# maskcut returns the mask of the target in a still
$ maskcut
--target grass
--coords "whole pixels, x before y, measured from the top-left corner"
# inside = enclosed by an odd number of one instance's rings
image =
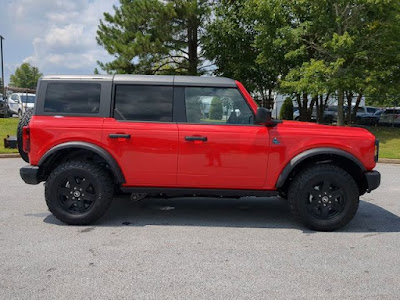
[[[365,127],[370,131],[380,140],[380,158],[387,158],[400,159],[400,128],[382,127]],[[0,118],[0,153],[18,153],[17,149],[5,149],[3,139],[8,135],[16,135],[19,118],[8,118],[4,119]],[[210,121],[208,120],[202,120],[205,121]],[[212,121],[215,122],[215,120]]]
[[[18,149],[5,149],[4,146],[4,140],[7,136],[8,135],[12,136],[16,136],[16,133],[19,119],[17,118],[0,118],[0,153],[18,153]]]
[[[385,158],[400,159],[400,128],[384,127],[380,127],[365,127],[379,139],[380,143],[380,149],[379,158]]]

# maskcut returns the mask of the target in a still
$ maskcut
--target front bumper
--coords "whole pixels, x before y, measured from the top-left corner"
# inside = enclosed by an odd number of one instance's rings
[[[20,175],[24,182],[28,184],[34,184],[32,185],[38,184],[42,181],[39,176],[39,168],[40,167],[27,165],[21,168],[20,169]]]
[[[369,192],[379,187],[381,180],[381,174],[377,171],[369,171],[371,172],[366,172],[365,174],[367,182],[367,192]]]

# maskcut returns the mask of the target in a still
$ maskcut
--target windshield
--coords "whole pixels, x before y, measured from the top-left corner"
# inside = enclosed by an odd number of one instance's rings
[[[21,101],[24,103],[35,103],[36,96],[35,98],[35,96],[25,95],[21,95]]]

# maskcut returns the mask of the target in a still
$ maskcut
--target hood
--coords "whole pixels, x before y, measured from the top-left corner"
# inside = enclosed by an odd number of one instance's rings
[[[278,125],[276,125],[285,130],[297,131],[300,133],[307,132],[311,132],[318,135],[323,136],[338,136],[359,137],[372,138],[370,137],[376,138],[371,132],[366,129],[359,127],[338,126],[330,125],[323,125],[315,123],[310,122],[290,121],[284,121]]]

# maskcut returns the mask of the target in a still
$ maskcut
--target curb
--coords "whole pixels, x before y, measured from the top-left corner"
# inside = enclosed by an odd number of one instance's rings
[[[0,158],[20,158],[20,157],[19,153],[5,153],[1,154],[0,152]]]
[[[400,159],[395,159],[383,158],[379,158],[378,163],[389,164],[400,164]]]

